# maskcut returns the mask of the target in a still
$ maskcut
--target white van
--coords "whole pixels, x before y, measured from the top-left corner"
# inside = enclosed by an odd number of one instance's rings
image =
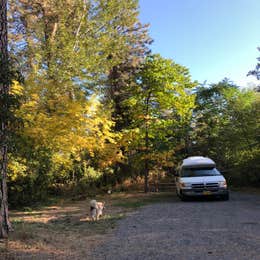
[[[214,161],[209,158],[200,156],[192,156],[184,159],[182,163],[178,169],[176,175],[176,185],[177,195],[184,201],[187,197],[198,196],[210,196],[212,195],[221,197],[224,201],[229,199],[229,193],[226,181],[223,175],[216,169],[216,165]]]

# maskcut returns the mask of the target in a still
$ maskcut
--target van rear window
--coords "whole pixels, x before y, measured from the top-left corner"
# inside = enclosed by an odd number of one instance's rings
[[[181,171],[181,177],[193,177],[210,176],[214,176],[221,175],[219,171],[215,168],[183,168]]]

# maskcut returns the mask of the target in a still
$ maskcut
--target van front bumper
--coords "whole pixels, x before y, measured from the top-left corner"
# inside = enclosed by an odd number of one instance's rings
[[[228,195],[229,192],[227,188],[219,188],[216,190],[209,190],[205,189],[201,190],[193,189],[181,189],[180,191],[181,195],[188,196],[213,196],[224,195]]]

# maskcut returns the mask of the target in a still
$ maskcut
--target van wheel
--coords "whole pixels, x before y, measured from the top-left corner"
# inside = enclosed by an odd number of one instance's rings
[[[182,202],[183,201],[188,201],[188,197],[182,194],[179,195],[179,196]]]
[[[187,201],[187,198],[184,196],[182,196],[180,197],[181,201]]]
[[[228,193],[224,195],[222,195],[222,200],[227,201],[229,200],[229,193]]]

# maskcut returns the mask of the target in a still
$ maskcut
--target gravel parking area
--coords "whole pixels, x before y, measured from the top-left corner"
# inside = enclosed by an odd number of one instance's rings
[[[120,221],[118,226],[108,240],[92,252],[93,259],[122,260],[127,259],[131,260],[138,259],[158,259],[162,260],[173,259],[225,259],[229,260],[236,259],[242,259],[251,260],[260,259],[260,195],[253,195],[238,193],[232,193],[229,201],[207,200],[201,200],[182,202],[173,195],[172,202],[149,205],[142,208],[128,217]]]

